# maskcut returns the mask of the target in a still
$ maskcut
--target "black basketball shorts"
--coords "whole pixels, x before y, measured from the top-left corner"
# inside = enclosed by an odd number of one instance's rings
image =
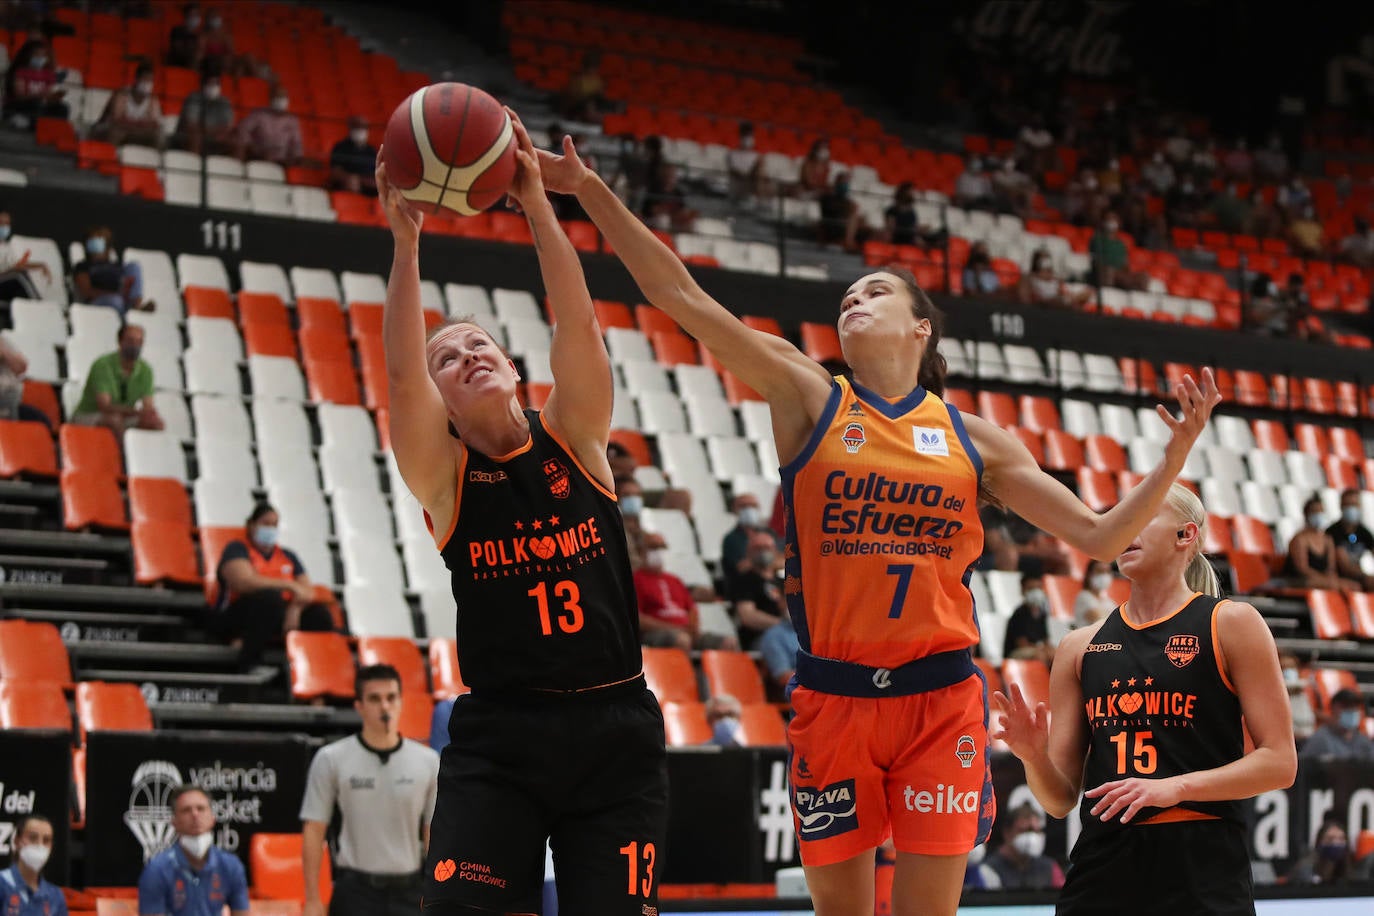
[[[1250,861],[1242,826],[1218,819],[1123,827],[1084,843],[1082,839],[1075,845],[1055,916],[1156,916],[1171,914],[1194,916],[1251,916],[1255,913]]]
[[[541,909],[546,837],[553,852],[560,916],[655,916],[667,818],[667,765],[662,714],[654,696],[637,680],[629,690],[610,688],[616,695],[518,701],[468,695],[457,699],[450,722],[450,743],[443,752],[424,880],[423,907],[427,914],[469,913],[471,908],[502,913],[538,913]]]

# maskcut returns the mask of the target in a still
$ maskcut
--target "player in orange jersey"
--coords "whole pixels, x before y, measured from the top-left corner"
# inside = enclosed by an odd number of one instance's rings
[[[1098,624],[1071,632],[1060,644],[1050,682],[1050,702],[1031,710],[1018,687],[994,696],[999,713],[996,733],[1024,762],[1030,788],[1051,815],[1066,817],[1087,785],[1081,805],[1082,832],[1075,845],[1057,910],[1060,916],[1178,913],[1236,916],[1255,913],[1241,799],[1292,785],[1297,765],[1289,706],[1273,636],[1254,606],[1222,599],[1215,573],[1202,553],[1207,517],[1201,502],[1184,485],[1174,484],[1157,515],[1119,557],[1119,569],[1132,583],[1130,599]],[[1244,730],[1248,728],[1255,750],[1244,753]]]
[[[562,156],[540,153],[547,188],[576,195],[652,304],[664,310],[770,404],[787,505],[786,590],[800,645],[792,701],[797,714],[789,727],[792,802],[808,883],[819,916],[873,913],[874,849],[891,834],[898,852],[893,891],[894,914],[955,914],[969,851],[987,836],[994,810],[988,764],[986,688],[969,652],[980,636],[968,582],[984,541],[976,510],[980,488],[1041,528],[1100,558],[1115,557],[1154,514],[1219,397],[1209,371],[1201,388],[1190,378],[1176,387],[1182,419],[1159,408],[1172,433],[1160,465],[1106,514],[1094,513],[1039,466],[1015,436],[975,416],[965,416],[942,400],[946,361],[937,353],[942,315],[903,269],[879,270],[855,281],[841,300],[837,333],[854,378],[835,378],[784,339],[749,329],[699,287],[678,258],[629,212],[565,140]]]

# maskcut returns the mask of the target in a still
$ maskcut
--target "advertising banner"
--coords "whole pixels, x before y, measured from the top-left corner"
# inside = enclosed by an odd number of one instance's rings
[[[67,732],[8,729],[0,732],[0,868],[8,867],[13,858],[17,828],[27,814],[41,814],[51,821],[54,833],[53,849],[43,875],[59,885],[68,879],[70,834],[71,735]]]

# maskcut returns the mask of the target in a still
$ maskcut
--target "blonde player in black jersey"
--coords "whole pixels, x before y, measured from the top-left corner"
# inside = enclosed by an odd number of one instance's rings
[[[1240,800],[1293,784],[1296,758],[1289,707],[1274,639],[1254,606],[1221,598],[1216,575],[1202,552],[1207,513],[1193,492],[1175,482],[1158,514],[1118,558],[1119,569],[1132,583],[1130,599],[1098,624],[1069,633],[1059,645],[1051,675],[1050,702],[1031,710],[1017,687],[993,697],[998,711],[994,737],[1004,740],[1024,763],[1029,787],[1051,816],[1066,817],[1082,795],[1082,832],[1073,851],[1057,914],[1254,914],[1254,906]],[[1243,751],[1247,727],[1255,750]]]
[[[539,912],[546,840],[552,848],[560,912],[566,916],[656,916],[667,801],[663,717],[642,676],[637,610],[625,537],[606,454],[612,411],[612,380],[609,361],[576,253],[555,218],[529,137],[512,112],[517,142],[517,172],[510,193],[526,213],[556,323],[548,358],[556,382],[543,410],[521,410],[515,366],[488,332],[470,319],[457,319],[426,336],[420,298],[419,241],[422,218],[387,182],[380,156],[376,183],[396,243],[382,327],[389,376],[391,445],[405,483],[421,503],[453,582],[461,674],[472,691],[455,702],[440,768],[423,887],[423,911],[431,916]]]

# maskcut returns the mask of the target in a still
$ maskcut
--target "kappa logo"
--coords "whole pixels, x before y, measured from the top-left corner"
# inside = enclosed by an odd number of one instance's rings
[[[504,470],[499,469],[494,471],[470,470],[468,476],[468,481],[478,483],[498,483],[508,480],[508,476]]]
[[[1085,649],[1085,653],[1100,653],[1118,651],[1122,650],[1122,645],[1117,643],[1089,643]]]
[[[913,426],[913,435],[915,450],[919,455],[948,456],[949,452],[945,430],[936,428]]]
[[[1190,664],[1200,652],[1200,639],[1194,635],[1177,634],[1170,637],[1164,648],[1164,652],[1169,661],[1177,668],[1183,668]]]
[[[570,493],[570,476],[568,470],[555,459],[551,458],[545,460],[542,466],[552,495],[558,499],[566,499]]]
[[[969,735],[962,735],[958,740],[956,746],[956,756],[959,760],[962,768],[971,768],[974,757],[976,753],[976,745],[973,738]]]
[[[800,829],[800,837],[805,840],[817,840],[839,835],[858,828],[857,809],[854,778],[830,784],[820,789],[802,786],[793,787],[793,798]]]
[[[851,422],[845,428],[842,434],[842,439],[848,454],[856,454],[866,442],[866,434],[863,426],[856,422]]]

